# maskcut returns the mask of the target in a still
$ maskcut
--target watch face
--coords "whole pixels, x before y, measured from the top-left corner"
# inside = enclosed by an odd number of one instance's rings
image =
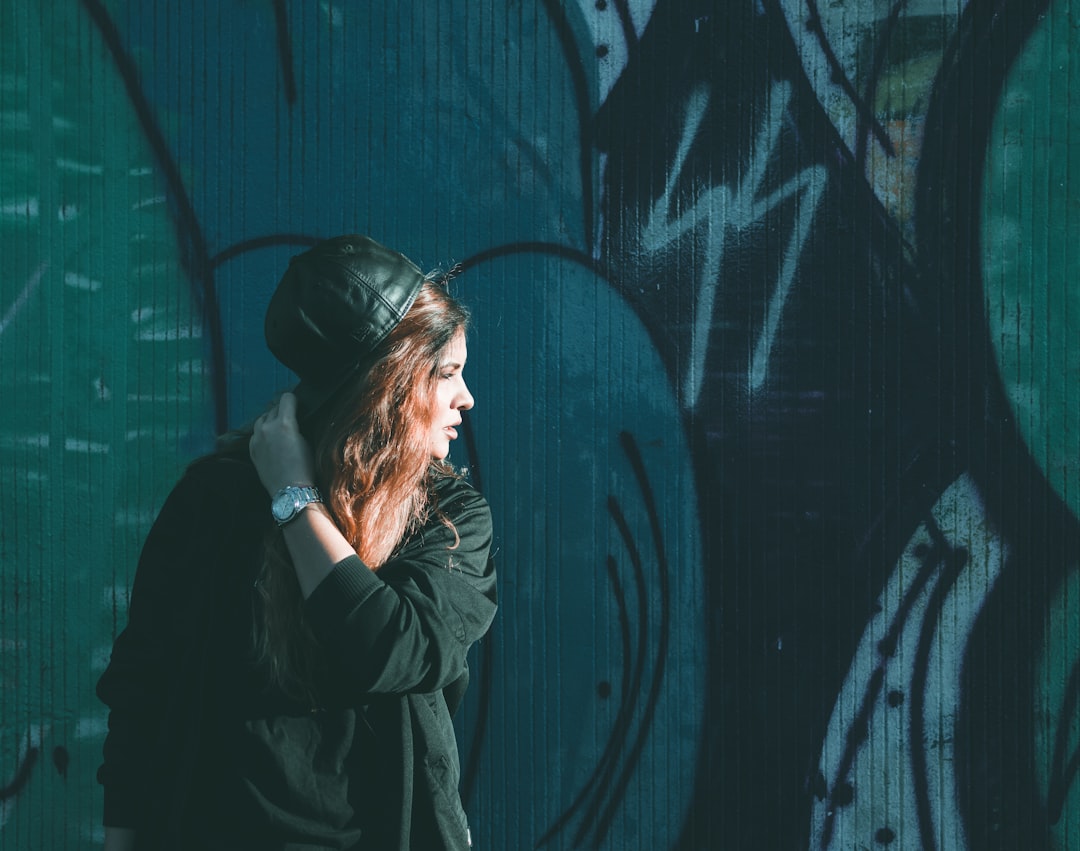
[[[295,513],[296,507],[296,500],[295,495],[291,490],[286,490],[278,493],[274,498],[271,507],[274,518],[279,522],[287,521]]]

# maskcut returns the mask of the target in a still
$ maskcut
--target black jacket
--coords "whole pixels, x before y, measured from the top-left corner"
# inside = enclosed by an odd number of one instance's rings
[[[252,590],[265,537],[272,530],[268,498],[248,460],[218,455],[192,465],[170,495],[146,541],[136,573],[127,626],[117,638],[110,663],[98,685],[98,695],[111,709],[99,778],[105,788],[105,825],[136,827],[140,848],[183,847],[180,838],[199,813],[198,785],[222,771],[217,735],[227,706],[229,649],[247,641]],[[305,602],[305,615],[315,631],[343,701],[357,708],[378,747],[378,763],[359,766],[369,782],[376,772],[380,798],[376,824],[365,824],[360,849],[466,849],[470,841],[458,790],[459,760],[451,718],[469,680],[466,653],[491,625],[496,606],[495,572],[490,558],[491,516],[485,500],[462,479],[446,476],[436,483],[437,506],[453,522],[461,542],[453,549],[454,533],[434,517],[375,573],[354,556],[339,563]]]

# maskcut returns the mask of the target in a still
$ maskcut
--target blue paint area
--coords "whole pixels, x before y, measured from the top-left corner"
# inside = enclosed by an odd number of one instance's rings
[[[477,315],[470,363],[478,471],[495,510],[503,585],[490,706],[481,707],[474,688],[462,720],[463,754],[472,752],[480,712],[489,713],[475,780],[476,823],[502,847],[528,847],[551,828],[562,842],[580,830],[605,847],[620,848],[645,831],[658,845],[669,845],[679,833],[688,799],[675,794],[643,822],[639,814],[660,774],[672,791],[692,786],[701,724],[704,624],[693,477],[673,391],[642,324],[606,280],[584,265],[514,248],[537,240],[579,253],[586,244],[579,122],[564,41],[547,15],[507,15],[501,4],[438,3],[406,18],[395,4],[341,5],[288,4],[282,21],[269,3],[164,4],[156,17],[137,15],[138,3],[113,12],[185,182],[211,259],[223,331],[229,422],[235,426],[254,416],[291,379],[264,351],[261,318],[278,274],[303,242],[337,232],[364,231],[410,255],[424,267],[446,267],[497,251],[507,256],[476,264],[454,284]],[[647,479],[637,480],[619,440],[624,431],[639,448]],[[504,795],[533,803],[530,823],[504,811]],[[618,698],[599,700],[599,682],[615,682]],[[629,533],[620,536],[609,505],[612,500]],[[510,750],[523,757],[515,766],[497,758]]]
[[[476,434],[476,464],[495,514],[502,605],[490,640],[495,646],[495,687],[475,803],[477,823],[491,826],[487,842],[498,847],[570,847],[582,840],[590,847],[621,849],[641,842],[670,848],[685,820],[700,744],[707,635],[693,475],[673,389],[640,321],[603,278],[573,259],[522,251],[479,265],[459,278],[458,288],[477,318],[468,371],[478,405],[470,415]],[[523,811],[502,820],[507,801],[530,801]],[[613,685],[610,697],[601,695],[604,682]]]
[[[211,257],[249,240],[285,234],[321,237],[343,232],[365,232],[407,254],[425,268],[445,268],[491,246],[536,239],[583,247],[578,120],[561,46],[545,16],[508,16],[500,4],[435,3],[407,18],[396,4],[288,4],[283,26],[292,51],[284,56],[278,47],[279,31],[271,3],[160,3],[154,16],[141,14],[138,2],[119,6],[112,12],[182,173]],[[258,412],[277,384],[260,336],[260,312],[280,274],[287,252],[263,251],[217,269],[216,283],[226,347],[230,423],[236,425]],[[291,56],[296,99],[292,100],[283,61]]]

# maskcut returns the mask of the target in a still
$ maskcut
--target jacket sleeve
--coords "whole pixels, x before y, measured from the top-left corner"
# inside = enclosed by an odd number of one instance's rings
[[[306,603],[309,620],[320,642],[346,680],[348,689],[370,694],[432,692],[451,684],[466,671],[466,655],[471,645],[487,631],[494,617],[497,603],[495,569],[489,556],[492,537],[491,511],[481,495],[463,482],[455,482],[450,497],[440,508],[455,526],[460,542],[454,547],[454,534],[439,521],[431,522],[394,558],[374,573],[356,556],[342,560],[311,594]]]

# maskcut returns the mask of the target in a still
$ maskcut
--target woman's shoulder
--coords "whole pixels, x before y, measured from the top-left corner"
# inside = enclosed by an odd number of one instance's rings
[[[241,459],[208,455],[190,462],[165,499],[144,542],[136,576],[136,588],[172,588],[186,576],[196,584],[213,580],[223,564],[247,557],[271,521],[266,498],[258,496],[258,477]]]
[[[473,513],[487,515],[490,524],[490,509],[485,498],[469,479],[467,470],[451,469],[441,469],[434,472],[431,488],[436,509],[454,519],[454,514]]]
[[[229,436],[229,439],[222,438],[213,450],[191,461],[186,468],[184,475],[198,479],[211,479],[247,481],[253,478],[257,480],[257,474],[249,456],[247,440]]]
[[[462,472],[443,468],[434,470],[429,482],[431,499],[426,521],[408,537],[396,555],[383,569],[386,575],[392,574],[394,563],[406,564],[413,555],[425,553],[441,564],[447,559],[447,551],[453,551],[452,561],[460,566],[469,563],[475,564],[472,572],[478,575],[487,571],[484,566],[491,545],[493,534],[492,516],[486,499]]]
[[[191,461],[183,472],[174,489],[174,494],[186,495],[188,499],[196,499],[200,502],[208,502],[218,507],[225,503],[235,508],[247,504],[260,504],[264,498],[268,500],[254,467],[246,453],[230,451],[214,451]]]

